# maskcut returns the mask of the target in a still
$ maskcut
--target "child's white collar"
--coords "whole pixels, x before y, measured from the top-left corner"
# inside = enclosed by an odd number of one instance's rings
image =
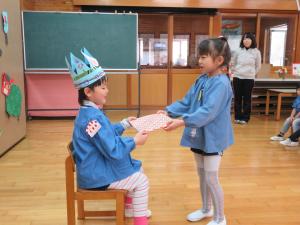
[[[93,102],[88,100],[84,100],[83,103],[84,106],[88,106],[98,109],[100,108]]]

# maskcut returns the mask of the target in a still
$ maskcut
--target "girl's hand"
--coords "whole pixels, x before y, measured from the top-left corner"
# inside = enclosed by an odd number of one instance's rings
[[[165,127],[162,128],[166,131],[170,131],[175,129],[181,126],[184,126],[185,124],[183,120],[181,119],[173,119],[167,123]]]
[[[167,116],[168,116],[168,113],[164,110],[159,110],[155,113],[159,114],[163,114]]]
[[[137,133],[134,138],[134,141],[136,145],[144,145],[148,137],[148,132],[144,131],[141,131]]]
[[[126,119],[130,122],[137,119],[136,117],[129,117]]]

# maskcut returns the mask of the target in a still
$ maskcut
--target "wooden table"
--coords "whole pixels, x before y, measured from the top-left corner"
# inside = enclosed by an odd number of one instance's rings
[[[269,115],[269,110],[270,98],[271,94],[273,95],[277,95],[277,105],[276,116],[276,120],[280,120],[281,108],[282,101],[282,97],[291,97],[296,96],[296,90],[294,89],[268,89],[267,91],[266,104],[265,115]]]

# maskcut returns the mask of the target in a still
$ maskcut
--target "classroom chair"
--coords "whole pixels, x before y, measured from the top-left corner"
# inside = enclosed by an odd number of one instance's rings
[[[125,198],[127,191],[123,190],[87,190],[81,189],[74,186],[74,174],[76,177],[76,170],[73,155],[73,147],[72,143],[69,143],[68,148],[69,155],[67,157],[65,161],[66,186],[67,208],[67,219],[68,225],[75,225],[75,201],[77,201],[78,219],[85,219],[85,217],[107,217],[116,216],[116,225],[125,225],[125,215],[124,217],[125,209]],[[84,200],[116,200],[116,210],[112,211],[88,211],[84,210]]]

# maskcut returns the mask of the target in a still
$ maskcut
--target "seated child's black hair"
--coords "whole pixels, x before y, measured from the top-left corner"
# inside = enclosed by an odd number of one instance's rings
[[[99,86],[105,82],[107,82],[107,76],[103,76],[102,78],[98,80],[86,87],[85,88],[91,88],[89,89],[94,90],[95,87]],[[83,105],[84,100],[88,100],[88,98],[85,94],[84,92],[84,88],[83,88],[82,88],[78,90],[78,101],[79,105]]]

